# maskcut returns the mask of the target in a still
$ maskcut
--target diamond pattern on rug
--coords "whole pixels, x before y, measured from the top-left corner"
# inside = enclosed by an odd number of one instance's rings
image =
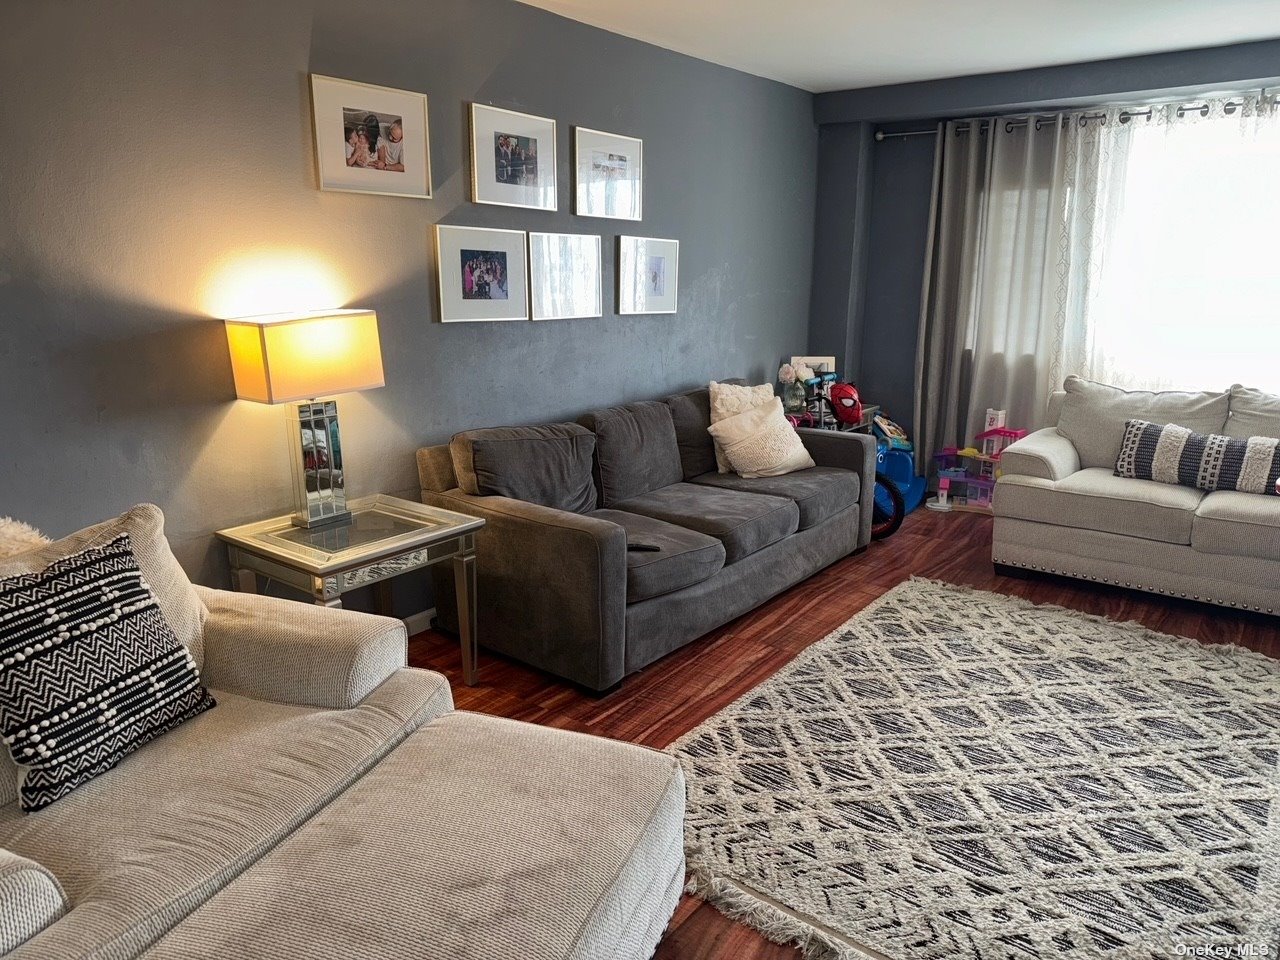
[[[1179,947],[1227,949],[1254,944],[1255,956],[1280,957],[1280,663],[1236,647],[1210,647],[1125,624],[934,582],[913,580],[888,593],[769,680],[671,746],[688,778],[686,841],[693,890],[777,940],[802,945],[806,957],[863,957],[869,950],[897,960],[1057,957],[1153,958],[1178,955]]]

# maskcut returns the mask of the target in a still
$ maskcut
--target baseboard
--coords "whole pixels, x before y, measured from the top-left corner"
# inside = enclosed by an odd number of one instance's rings
[[[436,608],[433,607],[403,618],[409,637],[424,632],[432,627],[436,614]]]

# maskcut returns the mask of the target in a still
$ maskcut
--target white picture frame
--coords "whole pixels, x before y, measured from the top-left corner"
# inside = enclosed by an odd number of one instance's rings
[[[643,214],[643,140],[584,127],[574,127],[575,184],[575,214],[581,216],[640,221]]]
[[[603,313],[601,280],[602,270],[602,238],[598,235],[530,232],[528,236],[531,319],[535,321],[545,320],[601,317]]]
[[[473,202],[553,211],[557,210],[557,153],[555,120],[526,114],[478,103],[471,103],[471,157]]]
[[[817,373],[828,372],[832,373],[836,372],[836,358],[832,356],[821,357],[809,356],[791,356],[790,363],[793,368],[802,364],[807,365]]]
[[[314,142],[319,188],[326,191],[351,192],[430,199],[432,195],[428,99],[427,95],[315,74],[310,75]],[[395,140],[397,131],[402,139]]]
[[[679,272],[679,240],[620,236],[618,268],[618,312],[624,315],[647,314],[673,314],[677,312]]]
[[[526,236],[525,231],[436,224],[435,229],[436,261],[440,316],[442,323],[528,320],[528,293]]]

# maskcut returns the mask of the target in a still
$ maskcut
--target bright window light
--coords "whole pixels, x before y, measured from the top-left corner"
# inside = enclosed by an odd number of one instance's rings
[[[1136,388],[1221,390],[1234,382],[1280,393],[1280,270],[1277,266],[1275,238],[1280,225],[1280,121],[1227,119],[1153,124],[1135,130],[1125,176],[1123,208],[1110,228],[1095,298],[1088,310],[1093,370],[1107,381]]]

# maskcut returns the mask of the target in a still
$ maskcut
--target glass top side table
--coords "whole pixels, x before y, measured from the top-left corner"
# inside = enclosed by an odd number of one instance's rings
[[[236,590],[256,593],[258,575],[295,587],[309,594],[316,604],[340,608],[342,594],[360,587],[373,585],[379,612],[390,615],[390,579],[449,559],[454,567],[464,683],[474,685],[477,658],[475,536],[485,520],[390,496],[378,495],[350,501],[351,521],[313,528],[296,527],[288,515],[217,531],[217,536],[226,544]]]

